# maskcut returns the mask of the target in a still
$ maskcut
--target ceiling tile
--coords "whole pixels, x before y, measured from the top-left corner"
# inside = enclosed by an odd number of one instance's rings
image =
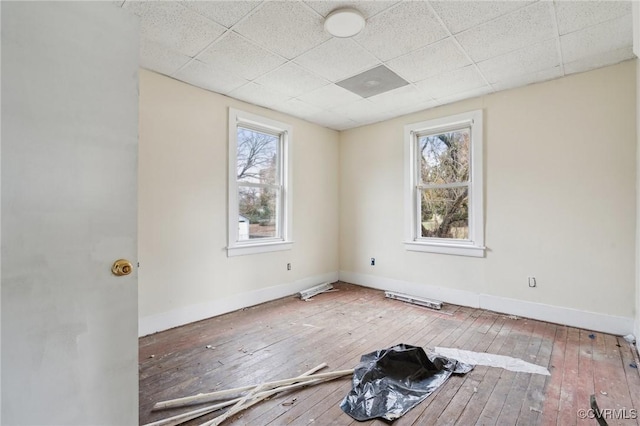
[[[256,45],[233,32],[229,32],[198,56],[198,59],[205,63],[213,65],[225,69],[246,79],[252,80],[276,68],[286,62],[286,60]]]
[[[406,79],[412,82],[416,82],[435,75],[470,64],[470,60],[460,49],[453,39],[450,37],[446,39],[432,44],[424,48],[415,51],[387,62],[387,65]]]
[[[386,110],[391,110],[404,109],[413,105],[421,105],[432,101],[432,99],[422,91],[411,85],[408,85],[368,98],[369,101],[380,105]]]
[[[361,125],[372,117],[376,117],[386,112],[383,106],[379,104],[374,104],[367,99],[364,99],[347,104],[332,109],[333,112],[340,114],[358,123]]]
[[[504,80],[512,80],[521,75],[530,74],[534,72],[552,68],[560,65],[557,42],[555,38],[549,40],[481,62],[477,64],[484,76],[488,79],[489,83],[493,83]]]
[[[328,41],[296,58],[295,62],[332,81],[337,81],[353,75],[370,68],[381,63],[375,57],[350,39],[340,38],[331,38]]]
[[[140,41],[140,66],[147,69],[166,75],[171,75],[192,59],[190,57],[177,52],[175,52],[155,42],[142,38]]]
[[[517,10],[492,21],[456,35],[456,38],[474,61],[480,61],[501,55],[556,36],[551,13],[552,2],[542,1]]]
[[[470,65],[456,70],[438,75],[416,83],[417,87],[433,98],[437,99],[449,97],[459,93],[481,88],[487,85],[486,83],[474,66]]]
[[[455,34],[491,20],[532,3],[532,1],[431,1],[433,8],[443,21],[452,34]]]
[[[407,53],[411,51],[442,39],[448,35],[426,2],[411,1],[401,3],[370,19],[364,29],[354,39],[378,58],[385,61]]]
[[[357,123],[347,118],[342,115],[329,111],[324,111],[319,113],[314,116],[314,122],[326,127],[336,130],[342,130],[357,126]]]
[[[330,35],[324,31],[322,18],[298,2],[275,2],[266,2],[249,17],[236,26],[235,30],[258,44],[271,50],[287,58],[291,59],[329,39]]]
[[[558,24],[558,28],[560,35],[566,34],[597,24],[626,15],[631,15],[631,1],[585,1],[581,2],[569,1],[556,2],[556,13]]]
[[[123,6],[140,17],[140,33],[142,37],[161,44],[189,56],[194,56],[223,33],[225,28],[189,9],[177,2],[159,1],[127,1]]]
[[[439,105],[442,105],[455,102],[466,99],[470,99],[476,97],[485,95],[494,91],[490,86],[486,85],[485,86],[456,94],[451,96],[444,97],[439,99]]]
[[[439,102],[432,100],[425,100],[420,103],[417,103],[395,109],[395,116],[397,117],[429,109],[439,105]]]
[[[397,1],[304,1],[306,3],[324,17],[325,17],[331,12],[339,8],[352,8],[361,12],[366,19],[367,19],[399,2]]]
[[[363,99],[361,97],[345,89],[334,84],[330,84],[298,97],[301,100],[315,106],[326,109]]]
[[[247,83],[247,81],[231,74],[222,69],[201,62],[197,60],[193,61],[176,73],[175,78],[200,87],[219,93],[226,94],[239,87]]]
[[[565,63],[573,62],[583,58],[613,50],[617,50],[632,45],[633,33],[631,15],[627,15],[581,30],[560,37],[563,57]]]
[[[493,84],[494,90],[504,90],[538,82],[554,79],[562,76],[562,71],[559,65],[556,67],[519,76],[513,79],[504,80]]]
[[[313,120],[314,116],[315,116],[324,112],[322,109],[315,107],[297,99],[290,99],[290,100],[274,105],[274,108],[278,110],[289,114],[296,117]]]
[[[296,97],[325,85],[329,82],[310,73],[294,63],[288,63],[283,66],[257,79],[256,83],[260,84],[271,90],[287,95],[291,97]]]
[[[564,67],[565,74],[569,74],[586,71],[618,63],[635,57],[631,45],[620,49],[605,52],[585,57],[572,62],[566,63]]]
[[[228,96],[254,104],[267,107],[271,107],[276,104],[285,102],[290,99],[290,97],[270,90],[258,84],[251,82],[240,87],[230,92]]]
[[[245,0],[241,1],[182,1],[185,6],[214,21],[228,28],[234,25],[243,17],[261,3],[261,1],[254,1]]]

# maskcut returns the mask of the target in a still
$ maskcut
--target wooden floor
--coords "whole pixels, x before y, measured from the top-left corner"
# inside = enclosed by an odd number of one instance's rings
[[[572,425],[577,423],[595,425],[595,419],[579,419],[579,410],[589,410],[589,396],[595,393],[600,409],[611,409],[608,424],[638,424],[633,413],[640,412],[640,377],[631,347],[620,337],[454,305],[445,305],[440,312],[385,298],[383,292],[341,283],[335,286],[339,291],[319,295],[307,302],[290,297],[140,338],[140,425],[186,411],[179,409],[151,412],[152,405],[157,401],[296,376],[323,362],[329,363],[328,371],[355,367],[362,354],[403,343],[430,348],[438,346],[507,355],[547,367],[552,376],[511,372],[498,368],[479,366],[465,376],[452,377],[426,400],[397,421],[393,425],[472,424]],[[350,377],[273,397],[231,418],[224,424],[243,425],[301,425],[360,424],[341,411],[338,405],[351,388]],[[185,424],[197,425],[222,413],[218,412]],[[370,421],[366,425],[385,425],[380,421]]]

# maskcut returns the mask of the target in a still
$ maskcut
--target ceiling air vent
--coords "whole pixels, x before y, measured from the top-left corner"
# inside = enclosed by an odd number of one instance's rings
[[[408,82],[383,65],[374,68],[336,83],[338,85],[364,98],[374,96],[409,84]]]

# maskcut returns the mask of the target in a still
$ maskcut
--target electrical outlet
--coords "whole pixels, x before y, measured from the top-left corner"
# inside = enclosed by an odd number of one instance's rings
[[[290,271],[291,269],[291,263],[287,263],[287,270]]]
[[[372,257],[370,260],[370,264],[371,266],[375,266],[375,258]]]
[[[537,286],[536,278],[531,276],[529,277],[528,278],[528,286],[532,288],[533,288]]]

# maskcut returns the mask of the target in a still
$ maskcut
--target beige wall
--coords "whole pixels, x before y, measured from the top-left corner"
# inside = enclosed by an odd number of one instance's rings
[[[635,315],[636,131],[636,62],[629,62],[548,82],[468,100],[341,133],[196,88],[147,71],[141,71],[139,216],[140,298],[141,334],[151,332],[282,296],[338,276],[344,280],[380,288],[401,289],[448,301],[614,332],[631,332]],[[485,259],[405,251],[403,244],[403,125],[481,108],[485,115]],[[294,126],[294,250],[230,258],[226,257],[227,188],[227,108],[231,106],[290,123]],[[536,276],[538,288],[529,289],[526,276]],[[369,266],[369,257],[376,257],[376,267]],[[288,262],[293,264],[292,272],[285,269]]]
[[[139,254],[139,312],[143,334],[289,294],[328,278],[337,278],[338,262],[338,133],[307,122],[200,89],[142,69],[140,76]],[[228,258],[225,249],[227,242],[227,178],[228,110],[229,106],[289,123],[293,126],[294,185],[293,228],[294,250]],[[292,270],[287,272],[286,263],[292,263]]]
[[[628,318],[634,318],[634,300],[636,197],[635,188],[636,152],[636,73],[634,60],[618,65],[548,82],[502,92],[433,109],[377,124],[342,132],[340,142],[340,276],[376,286],[389,282],[423,286],[440,295],[462,294],[459,300],[475,295],[495,296],[494,301],[503,298]],[[403,245],[403,125],[481,108],[485,115],[485,237],[487,252],[485,259],[405,251]],[[539,287],[531,289],[527,286],[527,276],[536,276]],[[376,257],[376,267],[369,266],[369,257]]]

